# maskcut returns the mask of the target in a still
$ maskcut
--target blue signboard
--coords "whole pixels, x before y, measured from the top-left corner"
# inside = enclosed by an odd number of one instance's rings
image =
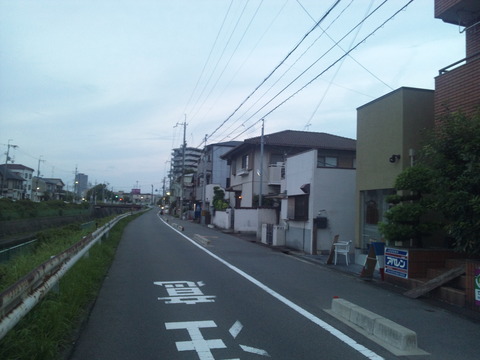
[[[404,250],[393,248],[385,247],[385,273],[390,275],[407,279],[408,277],[408,250]]]

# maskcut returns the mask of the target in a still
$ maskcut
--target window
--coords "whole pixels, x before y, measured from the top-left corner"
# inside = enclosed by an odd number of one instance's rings
[[[248,155],[243,155],[242,158],[241,168],[244,169],[248,169],[249,163],[249,155],[247,154]]]
[[[308,220],[308,195],[299,195],[297,196],[292,196],[288,198],[288,218],[292,220],[300,221],[304,221]]]
[[[338,165],[338,159],[337,157],[319,156],[318,155],[317,163],[317,167],[337,167]]]
[[[283,163],[284,159],[283,155],[282,154],[278,154],[272,153],[270,156],[270,165],[275,165],[280,162],[281,163]]]
[[[366,216],[365,223],[368,224],[376,225],[379,221],[379,214],[378,207],[376,201],[372,200],[369,200],[366,204]]]

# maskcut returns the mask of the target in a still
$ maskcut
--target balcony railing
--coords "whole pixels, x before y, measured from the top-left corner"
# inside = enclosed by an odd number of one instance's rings
[[[478,52],[470,56],[460,60],[441,69],[439,71],[439,75],[442,75],[460,66],[464,65],[470,61],[480,57],[480,52]]]

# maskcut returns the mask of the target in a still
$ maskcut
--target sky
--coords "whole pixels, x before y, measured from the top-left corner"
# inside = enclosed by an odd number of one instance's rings
[[[169,169],[172,149],[181,147],[184,135],[188,146],[202,148],[208,144],[260,136],[263,118],[265,134],[288,130],[323,132],[356,139],[356,108],[403,86],[433,89],[438,70],[465,57],[465,36],[458,27],[434,18],[434,0],[428,0],[300,0],[44,0],[40,1],[0,0],[0,164],[5,162],[8,144],[12,145],[9,154],[13,161],[40,171],[40,176],[59,178],[72,190],[75,172],[87,174],[91,185],[103,183],[116,192],[139,188],[145,193],[161,191]]]

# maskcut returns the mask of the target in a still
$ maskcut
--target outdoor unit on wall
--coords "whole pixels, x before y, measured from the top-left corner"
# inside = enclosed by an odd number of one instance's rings
[[[318,229],[326,229],[328,225],[328,222],[327,217],[319,217],[321,216],[314,218],[314,223],[316,224]]]

